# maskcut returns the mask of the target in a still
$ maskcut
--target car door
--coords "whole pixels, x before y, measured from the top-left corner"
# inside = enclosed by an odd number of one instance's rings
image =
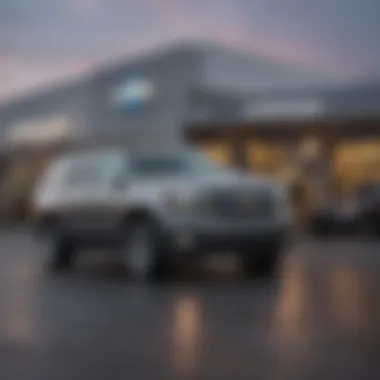
[[[99,235],[112,236],[116,233],[126,206],[129,181],[129,176],[126,155],[109,155],[102,160],[102,171],[101,182],[98,187],[96,194],[92,199],[92,204],[87,209],[90,218],[96,224],[96,228]]]
[[[65,195],[64,193],[65,210],[63,218],[67,229],[83,237],[102,237],[110,232],[114,223],[116,206],[120,204],[122,191],[115,192],[111,186],[113,180],[124,167],[124,160],[122,154],[110,153],[92,153],[72,162],[72,167],[68,174]]]

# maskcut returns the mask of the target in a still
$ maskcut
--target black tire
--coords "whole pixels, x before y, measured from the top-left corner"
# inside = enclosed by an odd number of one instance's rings
[[[260,274],[272,274],[276,273],[280,259],[282,247],[261,248],[257,253],[253,250],[250,252],[245,252],[246,257],[245,260],[245,269],[250,276],[254,276]]]
[[[73,265],[74,261],[75,248],[73,244],[67,239],[58,236],[56,237],[51,237],[52,241],[50,242],[51,246],[49,247],[50,251],[49,254],[51,258],[50,267],[53,272],[65,272],[71,269]]]
[[[170,263],[165,254],[164,241],[163,236],[157,223],[147,218],[143,218],[130,225],[126,234],[126,238],[122,241],[121,252],[122,262],[133,279],[142,281],[153,280],[160,278],[170,272],[171,267]]]
[[[310,230],[313,236],[320,237],[331,236],[335,234],[337,229],[335,224],[331,219],[318,217],[319,218],[314,218],[311,222]]]
[[[359,223],[359,228],[360,234],[370,238],[379,238],[380,236],[380,228],[379,228],[377,223],[374,221],[370,219],[361,219]]]

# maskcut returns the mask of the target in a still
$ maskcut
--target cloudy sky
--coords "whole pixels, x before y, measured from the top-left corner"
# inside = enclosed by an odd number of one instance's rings
[[[128,57],[156,47],[183,40],[200,40],[224,42],[239,49],[322,70],[337,77],[350,78],[380,76],[380,0],[375,0],[0,0],[0,100],[4,100],[39,86],[85,72],[101,63],[124,56]]]

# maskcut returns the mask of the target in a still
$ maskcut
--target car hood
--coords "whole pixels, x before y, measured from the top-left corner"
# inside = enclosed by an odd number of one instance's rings
[[[252,188],[270,188],[277,189],[282,187],[282,184],[278,181],[264,176],[250,175],[245,173],[235,172],[223,172],[221,173],[207,173],[187,176],[165,177],[160,177],[156,179],[147,179],[138,182],[140,183],[160,191],[165,190],[192,191],[196,192],[202,190],[210,188],[243,188],[247,187]]]

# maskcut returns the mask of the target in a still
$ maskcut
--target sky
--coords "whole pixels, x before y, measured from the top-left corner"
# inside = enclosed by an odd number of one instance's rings
[[[101,64],[123,57],[132,57],[144,52],[182,41],[202,41],[222,43],[250,53],[316,69],[338,79],[351,80],[380,76],[380,0],[375,0],[0,0],[0,102],[45,85],[87,72]]]

